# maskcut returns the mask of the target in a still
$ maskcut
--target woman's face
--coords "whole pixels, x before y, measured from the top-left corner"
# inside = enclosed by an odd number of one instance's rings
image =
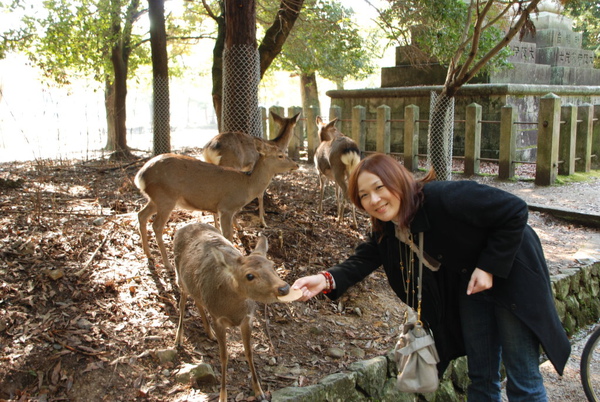
[[[377,175],[366,171],[359,174],[357,181],[358,193],[363,209],[372,216],[382,221],[390,221],[394,219],[398,216],[400,208],[400,200],[397,196],[390,192]]]

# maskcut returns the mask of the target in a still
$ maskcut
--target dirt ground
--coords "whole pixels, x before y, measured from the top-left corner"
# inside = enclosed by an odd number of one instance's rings
[[[217,400],[218,384],[178,383],[175,374],[188,364],[210,363],[219,377],[218,345],[208,339],[195,306],[188,302],[184,342],[173,360],[162,362],[157,352],[173,348],[177,319],[178,292],[173,272],[165,270],[158,257],[156,267],[149,267],[140,246],[136,213],[146,201],[131,181],[144,161],[114,166],[105,161],[60,161],[0,163],[0,401],[61,400],[84,401],[158,401]],[[265,391],[312,384],[330,373],[343,371],[350,363],[387,353],[395,343],[403,307],[388,288],[383,272],[377,272],[334,303],[321,296],[310,301],[259,306],[253,332],[255,362]],[[265,201],[267,228],[259,228],[256,203],[251,203],[238,216],[241,228],[234,239],[244,253],[250,251],[259,232],[269,237],[269,257],[276,262],[278,272],[290,285],[299,277],[326,269],[349,255],[368,229],[368,218],[359,214],[359,229],[348,225],[349,220],[339,226],[335,220],[333,189],[328,189],[324,215],[318,215],[318,179],[313,166],[304,162],[298,171],[274,178]],[[552,273],[580,264],[572,256],[597,230],[566,224],[542,213],[531,212],[530,223],[541,236]],[[536,203],[557,204],[599,214],[600,180],[548,188],[537,188],[530,180],[504,183],[483,176],[477,179],[526,197],[536,197]],[[253,401],[248,371],[238,330],[229,330],[228,394],[231,401]],[[173,212],[164,235],[170,253],[174,231],[192,220],[212,222],[212,215],[178,210]],[[519,173],[524,177],[531,175],[526,170]],[[159,255],[152,239],[151,248]]]

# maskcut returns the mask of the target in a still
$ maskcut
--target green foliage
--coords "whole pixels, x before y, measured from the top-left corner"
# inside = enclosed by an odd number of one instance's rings
[[[362,30],[352,19],[353,11],[342,6],[340,2],[333,0],[328,1],[306,0],[300,17],[296,22],[279,56],[274,63],[276,68],[292,72],[309,74],[317,71],[321,76],[332,81],[340,83],[349,78],[361,79],[371,74],[374,70],[373,58],[378,56],[378,46],[376,38],[373,34],[364,35]],[[272,11],[264,10],[271,15]]]
[[[596,68],[600,68],[600,1],[580,0],[572,0],[566,3],[564,14],[574,19],[574,31],[582,33],[582,45],[584,49],[593,50],[595,51],[596,58],[594,63]]]
[[[500,19],[493,24],[484,24],[476,50],[472,49],[470,39],[474,35],[476,18],[479,11],[475,8],[469,13],[469,3],[462,0],[392,0],[388,8],[382,11],[380,15],[380,26],[385,32],[387,38],[405,51],[405,58],[414,64],[434,61],[448,65],[460,47],[464,43],[466,47],[457,63],[459,65],[463,64],[472,52],[476,53],[475,63],[503,39],[508,23],[507,19]],[[486,64],[485,70],[490,71],[507,66],[506,58],[511,50],[505,48]],[[491,9],[485,20],[492,21],[503,9],[509,2],[498,2]],[[485,2],[475,4],[481,8]],[[469,27],[465,36],[465,27]]]
[[[123,45],[127,54],[126,62],[129,78],[135,77],[139,67],[150,64],[149,32],[139,23],[146,15],[146,10],[141,7],[145,0],[13,0],[12,4],[0,6],[8,12],[19,11],[22,16],[20,27],[1,33],[0,39],[4,39],[5,46],[0,45],[0,59],[3,55],[3,51],[19,51],[25,53],[34,64],[41,68],[47,78],[59,84],[68,84],[77,76],[91,77],[102,84],[112,81],[114,74],[111,59],[111,50],[117,45]],[[205,24],[206,18],[200,11],[200,5],[185,7],[183,14],[167,18],[167,35],[174,39],[168,43],[174,56],[186,54],[195,41],[203,37],[210,37],[215,28]],[[171,67],[171,72],[177,75],[182,72],[175,57]]]

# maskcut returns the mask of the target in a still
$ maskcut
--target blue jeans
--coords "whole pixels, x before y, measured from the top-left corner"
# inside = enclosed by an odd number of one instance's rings
[[[547,401],[546,393],[539,367],[540,342],[533,332],[519,319],[507,309],[495,305],[488,291],[470,295],[462,294],[460,302],[460,315],[468,361],[468,369],[471,382],[468,388],[468,402],[493,401],[501,401],[500,370],[501,360],[506,370],[507,378],[507,395],[510,402],[537,402]]]

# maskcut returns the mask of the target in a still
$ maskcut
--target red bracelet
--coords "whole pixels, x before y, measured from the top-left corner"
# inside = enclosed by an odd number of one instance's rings
[[[323,294],[327,294],[331,292],[333,289],[333,285],[334,283],[332,275],[329,272],[325,271],[321,271],[320,274],[321,274],[325,277],[326,281],[326,287],[322,292]]]

